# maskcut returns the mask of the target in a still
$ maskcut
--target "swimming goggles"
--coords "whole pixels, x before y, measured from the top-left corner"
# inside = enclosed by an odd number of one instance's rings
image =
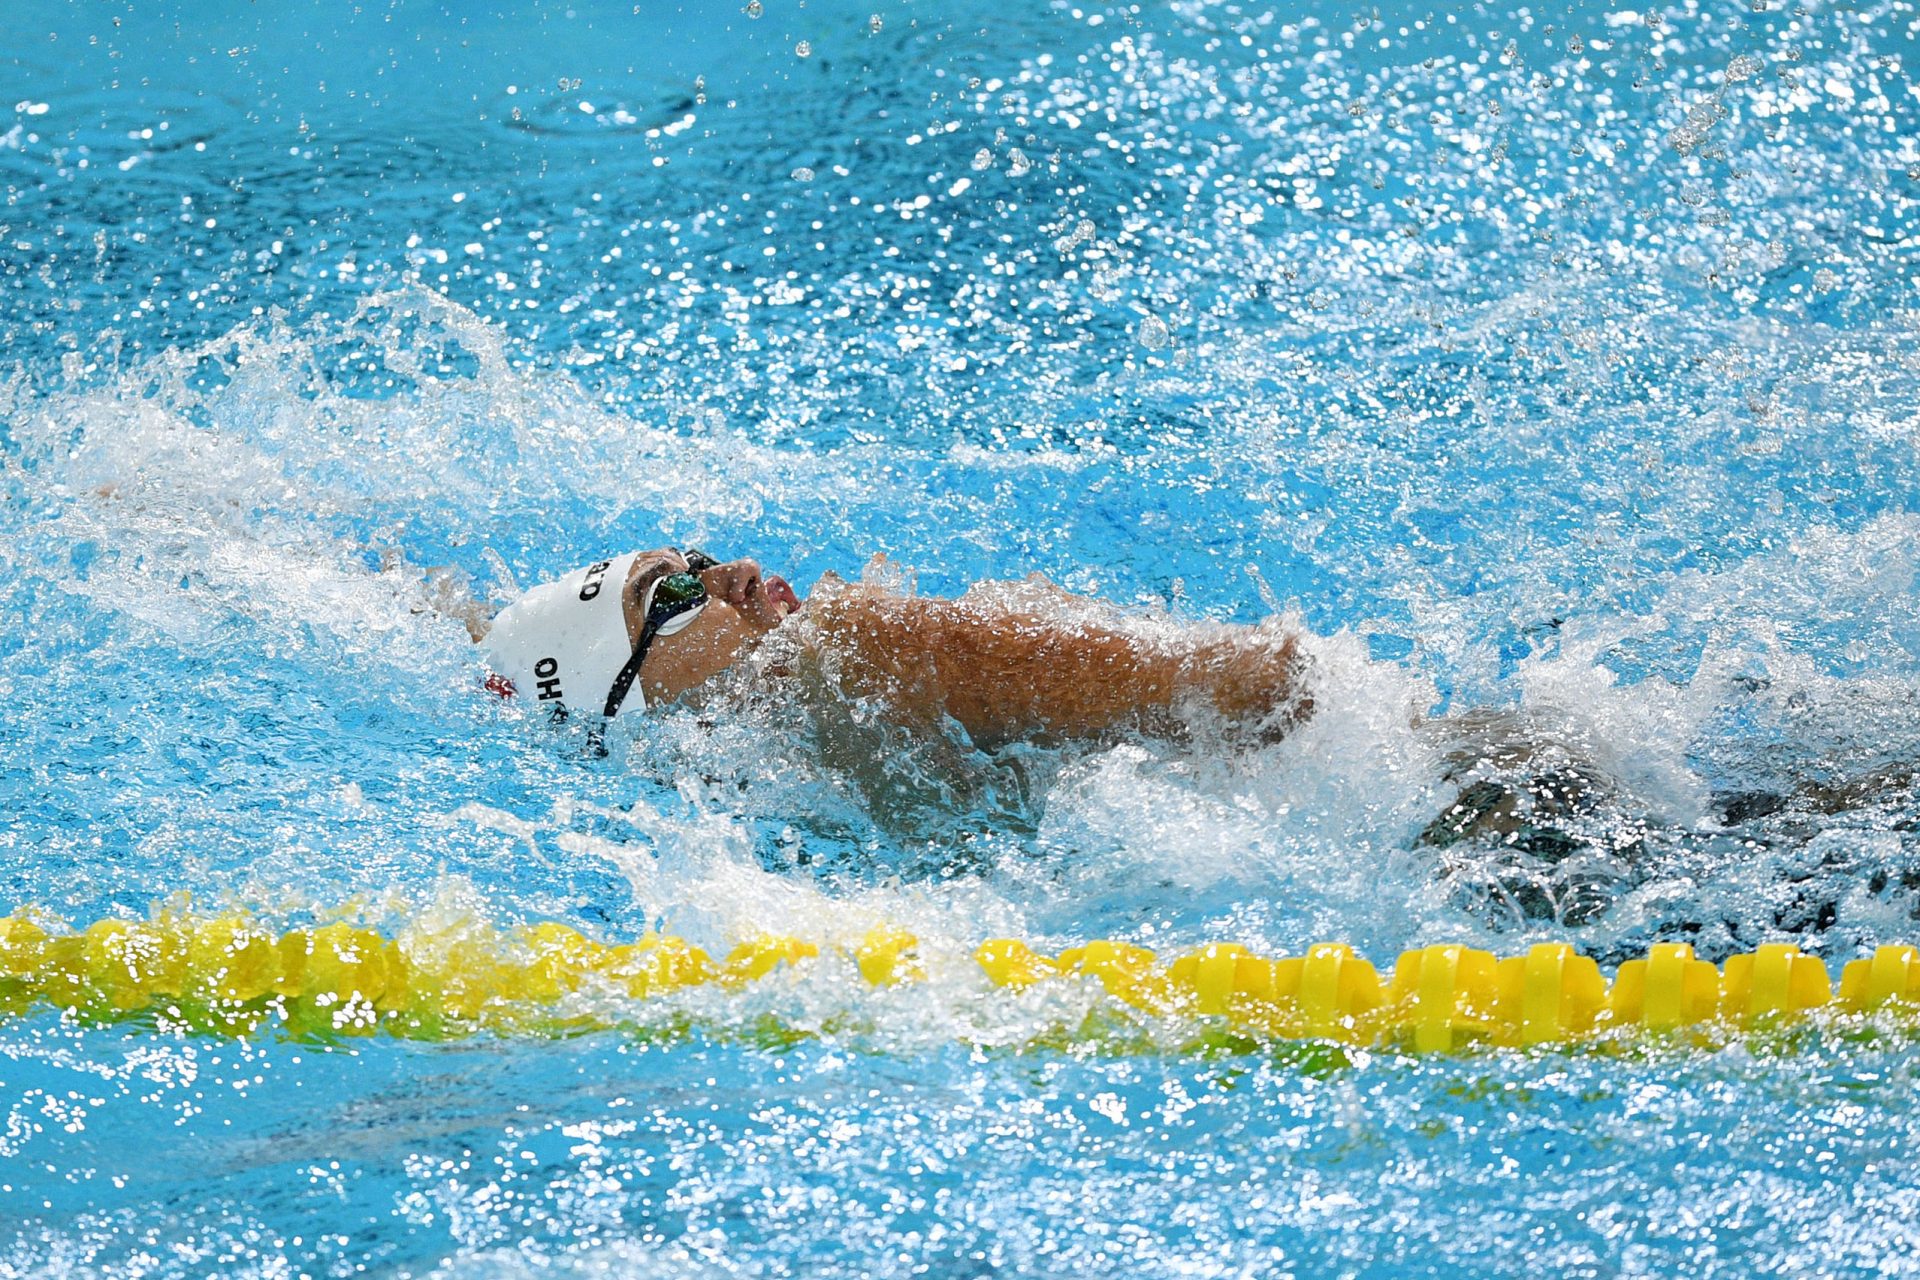
[[[659,635],[672,633],[691,623],[692,617],[711,600],[706,588],[697,573],[717,563],[712,558],[694,550],[685,556],[690,571],[670,574],[659,579],[650,589],[645,619],[631,655],[610,686],[602,715],[610,719],[616,715],[636,680],[654,641]]]

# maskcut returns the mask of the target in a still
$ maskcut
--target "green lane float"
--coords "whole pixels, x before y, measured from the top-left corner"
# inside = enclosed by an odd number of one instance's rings
[[[851,944],[830,946],[779,934],[746,940],[719,959],[677,936],[650,934],[630,943],[605,944],[552,921],[502,930],[469,924],[445,932],[417,926],[395,937],[343,921],[279,932],[248,916],[168,913],[143,921],[108,918],[69,932],[23,910],[0,921],[0,1017],[49,1007],[86,1021],[141,1021],[187,1033],[327,1039],[378,1034],[434,1041],[472,1035],[557,1035],[647,1022],[647,1006],[696,989],[742,990],[776,974],[840,959],[873,988],[925,981],[928,970],[918,939],[899,928],[879,927]],[[1168,959],[1129,943],[1101,939],[1047,957],[1015,938],[987,940],[972,953],[980,981],[953,999],[1012,996],[1061,983],[1093,984],[1136,1016],[1199,1021],[1255,1041],[1317,1040],[1422,1053],[1488,1045],[1528,1048],[1634,1033],[1727,1034],[1783,1026],[1814,1013],[1920,1012],[1920,950],[1890,945],[1846,965],[1836,991],[1821,960],[1787,944],[1768,944],[1715,967],[1683,944],[1659,944],[1621,966],[1610,984],[1593,961],[1561,943],[1541,943],[1512,958],[1452,943],[1401,954],[1386,977],[1344,943],[1321,943],[1297,957],[1266,957],[1235,943],[1213,943]]]

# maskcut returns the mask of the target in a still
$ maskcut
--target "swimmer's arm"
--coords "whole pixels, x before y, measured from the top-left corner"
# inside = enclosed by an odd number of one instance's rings
[[[1228,728],[1274,737],[1312,709],[1299,676],[1301,661],[1295,640],[1244,631],[1225,637],[1164,647],[1111,627],[948,600],[886,596],[851,589],[823,600],[817,590],[808,612],[825,648],[837,656],[850,693],[889,698],[916,712],[935,710],[951,715],[980,741],[1005,741],[1036,732],[1094,738],[1120,730],[1185,737],[1190,711],[1210,712]]]
[[[493,613],[491,606],[476,596],[470,579],[464,570],[451,565],[417,566],[409,562],[402,551],[389,546],[378,546],[380,577],[403,585],[402,589],[412,597],[408,604],[413,614],[430,613],[461,623],[474,643],[482,642],[490,629]]]

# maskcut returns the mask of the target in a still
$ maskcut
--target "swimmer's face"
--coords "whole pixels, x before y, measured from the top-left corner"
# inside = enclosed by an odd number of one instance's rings
[[[801,604],[796,592],[781,576],[764,574],[756,562],[744,559],[710,565],[697,573],[713,604],[699,611],[684,628],[658,638],[646,658],[641,674],[644,692],[650,703],[668,702],[730,667],[762,637],[780,626]],[[629,632],[638,635],[637,617],[629,614]],[[684,559],[668,567],[686,568]]]

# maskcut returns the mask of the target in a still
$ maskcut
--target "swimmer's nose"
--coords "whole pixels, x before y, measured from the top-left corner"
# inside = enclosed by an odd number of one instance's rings
[[[769,574],[763,579],[768,598],[785,613],[797,612],[802,604],[797,594],[788,582],[778,575]]]

